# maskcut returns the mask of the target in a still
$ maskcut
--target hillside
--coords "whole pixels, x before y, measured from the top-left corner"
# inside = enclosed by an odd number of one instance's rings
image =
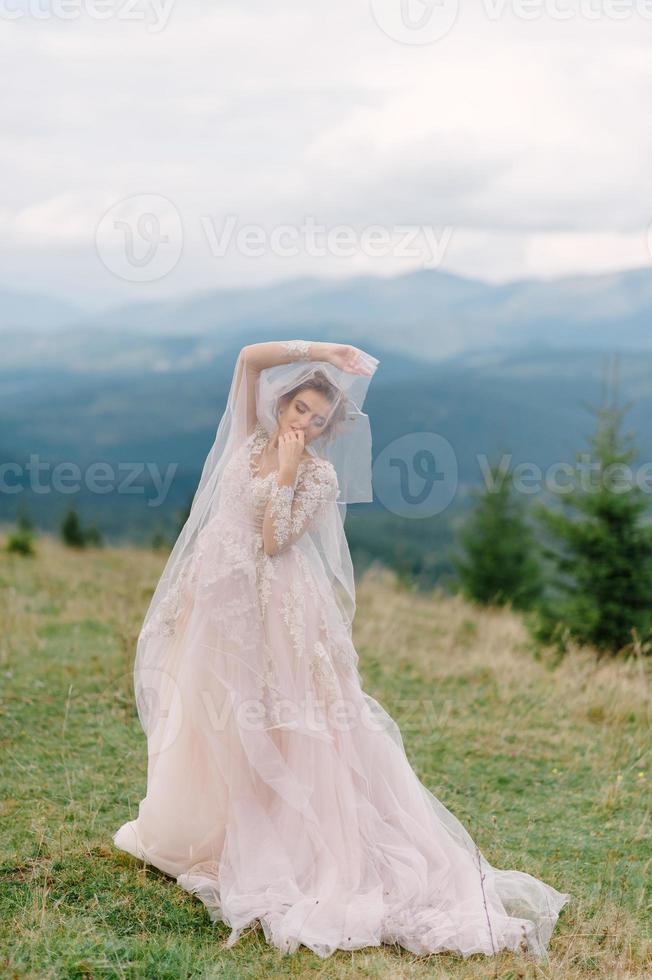
[[[47,537],[39,539],[37,559],[21,559],[0,551],[0,668],[2,680],[2,818],[1,972],[19,978],[178,976],[427,977],[468,978],[544,976],[531,966],[522,969],[511,954],[500,954],[491,966],[479,955],[464,962],[446,954],[422,960],[390,948],[336,954],[327,965],[303,948],[294,959],[283,959],[252,929],[232,951],[221,948],[229,929],[211,924],[203,906],[164,875],[139,864],[112,846],[111,833],[136,810],[146,786],[146,748],[132,698],[132,669],[136,636],[166,556],[133,547],[100,549],[76,554]],[[650,869],[650,740],[652,664],[640,662],[596,664],[590,651],[577,649],[556,666],[546,650],[532,650],[521,621],[508,610],[483,610],[435,591],[422,595],[400,586],[391,574],[370,568],[359,582],[354,637],[363,687],[386,707],[400,725],[407,754],[419,777],[464,823],[494,866],[523,869],[573,894],[554,935],[546,977],[568,980],[590,977],[628,978],[649,976],[652,968]]]

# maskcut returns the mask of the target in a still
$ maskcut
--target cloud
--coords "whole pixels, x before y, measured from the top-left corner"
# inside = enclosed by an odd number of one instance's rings
[[[196,3],[176,1],[162,30],[151,31],[152,18],[121,20],[119,1],[111,19],[0,19],[0,49],[13,90],[0,106],[3,145],[0,178],[6,193],[0,213],[5,251],[13,253],[12,272],[24,285],[61,281],[60,257],[48,267],[47,248],[63,247],[74,269],[84,268],[84,288],[110,291],[133,288],[113,280],[93,255],[94,229],[109,205],[132,194],[163,194],[179,208],[187,235],[182,260],[165,282],[147,284],[146,295],[293,276],[407,271],[396,257],[375,261],[361,254],[349,261],[300,255],[292,261],[268,254],[255,261],[233,253],[216,265],[200,232],[202,215],[221,221],[233,213],[244,224],[300,223],[307,214],[332,226],[346,221],[361,229],[373,224],[427,223],[455,229],[442,267],[471,276],[495,279],[620,267],[638,255],[648,261],[643,244],[652,215],[651,134],[646,117],[652,94],[652,64],[640,30],[652,22],[578,17],[563,23],[545,11],[535,22],[516,15],[517,4],[464,6],[453,29],[438,42],[422,46],[397,43],[377,28],[366,3],[337,0],[319,7],[298,2]]]

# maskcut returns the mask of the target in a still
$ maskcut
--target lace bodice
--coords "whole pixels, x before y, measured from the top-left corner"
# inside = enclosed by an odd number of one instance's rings
[[[339,493],[336,471],[331,462],[316,456],[300,460],[294,485],[278,485],[276,470],[260,477],[253,472],[252,459],[265,445],[269,437],[263,425],[258,422],[254,431],[228,461],[222,474],[221,491],[216,512],[199,534],[195,547],[173,585],[162,600],[156,613],[143,627],[143,635],[156,632],[174,636],[186,586],[192,592],[202,581],[207,588],[224,578],[224,568],[215,566],[228,555],[229,570],[242,572],[248,580],[251,574],[256,579],[261,611],[266,607],[279,559],[307,530],[316,526],[330,502],[335,501]],[[266,508],[270,500],[276,550],[271,556],[263,548],[263,524]],[[222,604],[221,613],[227,612]]]
[[[223,476],[223,488],[220,512],[223,518],[249,524],[262,539],[262,529],[267,504],[271,500],[270,514],[274,528],[274,535],[277,551],[282,551],[297,541],[303,533],[318,522],[329,502],[336,500],[339,493],[336,471],[330,461],[312,456],[300,460],[294,485],[278,485],[277,470],[261,476],[256,473],[253,460],[268,442],[269,436],[262,424],[257,422],[255,429],[228,463]]]

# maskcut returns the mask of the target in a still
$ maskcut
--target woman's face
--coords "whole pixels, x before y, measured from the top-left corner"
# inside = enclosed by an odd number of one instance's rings
[[[325,396],[309,387],[299,391],[284,407],[280,419],[280,432],[285,433],[293,429],[304,431],[304,444],[308,444],[313,439],[322,434],[327,424],[331,409],[331,404]]]

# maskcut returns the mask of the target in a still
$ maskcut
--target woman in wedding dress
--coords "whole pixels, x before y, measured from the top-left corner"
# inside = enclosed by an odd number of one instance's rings
[[[346,503],[371,499],[371,434],[362,403],[379,361],[354,346],[295,340],[249,345],[238,356],[227,404],[186,522],[155,591],[138,640],[134,676],[138,713],[148,740],[147,790],[137,815],[112,836],[117,847],[165,872],[204,903],[212,920],[226,923],[231,930],[226,946],[232,946],[247,926],[260,924],[269,943],[290,954],[302,944],[321,955],[394,942],[419,955],[451,950],[463,956],[509,949],[544,958],[560,911],[571,896],[520,870],[498,870],[488,863],[458,819],[419,781],[407,758],[398,727],[380,704],[363,691],[352,634],[355,597],[352,566],[343,526]]]

